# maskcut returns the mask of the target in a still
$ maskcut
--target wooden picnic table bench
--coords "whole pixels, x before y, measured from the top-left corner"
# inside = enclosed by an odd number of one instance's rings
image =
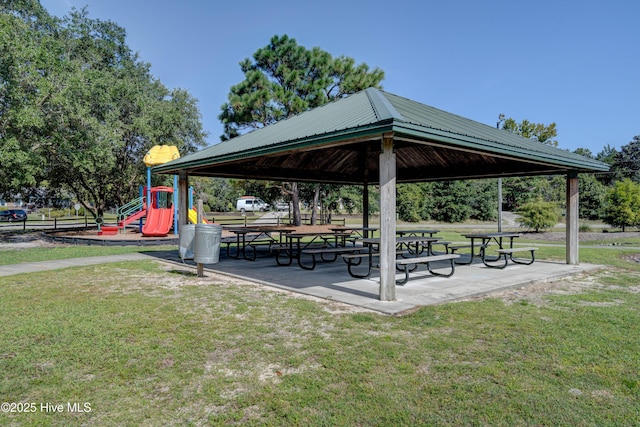
[[[371,274],[372,268],[380,268],[376,265],[373,265],[372,258],[375,257],[379,257],[380,253],[371,251],[357,253],[345,254],[342,255],[343,260],[347,265],[348,271],[351,276],[355,278],[368,278]],[[364,258],[368,258],[368,269],[366,274],[358,274],[353,272],[352,267],[359,266]],[[396,255],[404,256],[410,254],[405,250],[397,250]]]
[[[379,268],[373,265],[373,256],[379,256],[377,249],[374,253],[374,247],[379,247],[380,242],[380,238],[366,238],[361,240],[368,248],[367,253],[348,255],[342,255],[348,266],[348,271],[351,276],[357,278],[366,278],[370,277],[373,268]],[[425,253],[431,257],[431,245],[439,240],[439,238],[423,236],[403,236],[395,238],[396,248],[396,254],[415,256]],[[365,258],[367,258],[366,274],[359,274],[354,272],[352,267],[360,265]],[[358,262],[354,262],[357,258]]]
[[[336,261],[339,254],[350,254],[359,253],[362,249],[366,249],[362,246],[340,246],[336,247],[326,247],[306,248],[301,251],[302,254],[311,255],[311,265],[305,265],[300,259],[299,262],[300,267],[307,270],[313,270],[317,265],[316,255],[320,255],[320,259],[325,262],[332,262]],[[333,254],[332,258],[328,259],[324,257],[327,254]]]
[[[271,254],[271,247],[275,241],[271,237],[266,239],[255,239],[245,244],[244,257],[246,260],[255,261],[257,257],[257,251],[258,247],[265,246],[267,247],[267,251]],[[246,249],[251,249],[250,251]]]
[[[397,285],[403,285],[409,280],[409,273],[417,269],[419,264],[426,264],[430,273],[437,276],[451,277],[455,271],[455,265],[453,261],[461,256],[458,254],[445,254],[422,256],[407,258],[405,256],[411,254],[406,251],[398,250],[395,254],[401,256],[395,260],[398,271],[405,273],[405,279],[397,281]],[[352,268],[361,264],[363,259],[369,257],[377,257],[381,254],[378,252],[366,252],[362,253],[347,254],[341,255],[347,264],[349,273],[352,277],[359,278],[366,278],[370,277],[372,268],[378,268],[369,259],[369,268],[365,274],[358,274],[353,272]],[[444,261],[450,261],[450,272],[446,273],[442,273],[435,271],[430,264],[431,262]]]
[[[490,260],[483,252],[482,257],[482,261],[487,267],[504,269],[507,265],[509,259],[514,263],[528,265],[532,264],[535,260],[535,251],[539,248],[535,247],[513,247],[511,248],[500,249],[496,250],[497,254],[497,258]],[[530,259],[522,260],[514,258],[513,254],[519,252],[530,252],[531,255]],[[501,264],[496,265],[494,263],[499,261],[502,257],[505,261]],[[486,250],[483,247],[481,250],[482,251]]]
[[[396,264],[403,267],[405,275],[404,279],[396,281],[396,284],[403,285],[409,281],[409,273],[415,269],[409,269],[409,265],[415,264],[417,268],[417,264],[425,264],[429,272],[433,275],[447,277],[451,277],[455,271],[455,265],[454,260],[461,256],[458,254],[442,254],[438,255],[433,255],[409,258],[399,258],[396,260]],[[446,273],[435,272],[430,263],[440,261],[448,261],[450,262],[450,271]]]

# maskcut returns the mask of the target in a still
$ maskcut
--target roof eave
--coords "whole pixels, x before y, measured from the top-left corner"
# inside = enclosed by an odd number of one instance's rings
[[[395,124],[392,131],[399,136],[404,135],[414,139],[439,142],[450,148],[459,148],[480,153],[491,153],[498,157],[522,159],[557,166],[562,166],[571,170],[596,171],[608,171],[610,166],[604,163],[586,158],[582,159],[562,158],[540,152],[535,152],[519,147],[465,135],[456,134],[451,132],[403,122]]]
[[[203,166],[220,164],[290,151],[300,150],[328,145],[340,142],[370,139],[392,131],[399,138],[405,137],[415,142],[436,143],[448,148],[465,150],[479,153],[483,153],[505,158],[512,158],[549,165],[555,168],[585,172],[605,172],[609,170],[609,165],[587,158],[563,157],[542,151],[536,151],[515,145],[494,141],[411,123],[393,117],[374,123],[323,134],[315,135],[268,145],[258,148],[253,148],[221,155],[216,157],[199,157],[193,160],[187,156],[153,168],[153,172],[161,174],[174,174],[182,170],[198,168]],[[224,144],[231,144],[233,140],[228,140]]]
[[[316,135],[295,140],[288,141],[284,141],[276,145],[271,145],[258,149],[254,148],[219,156],[212,160],[211,158],[197,159],[189,162],[188,156],[152,168],[153,173],[168,174],[175,173],[180,170],[200,167],[204,165],[212,165],[247,159],[285,152],[329,145],[347,139],[351,141],[367,139],[392,131],[393,127],[393,120],[386,120],[386,121],[349,129],[342,130],[322,135]]]

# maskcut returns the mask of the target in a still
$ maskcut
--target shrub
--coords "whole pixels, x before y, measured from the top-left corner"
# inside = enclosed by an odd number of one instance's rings
[[[613,188],[610,189],[607,198],[607,205],[604,218],[604,222],[614,227],[621,227],[623,232],[627,226],[636,226],[640,224],[640,185],[627,178],[623,180],[616,182]]]
[[[592,229],[589,225],[585,224],[579,226],[579,231],[582,232],[591,232],[592,230]]]
[[[400,220],[408,222],[418,222],[422,219],[420,213],[423,207],[425,198],[419,186],[412,184],[407,184],[405,185],[399,185],[397,191],[397,199],[396,203],[398,216]]]
[[[557,223],[558,217],[558,209],[554,202],[545,202],[541,200],[527,203],[521,206],[516,212],[521,217],[517,220],[521,225],[535,230],[535,232],[553,227]]]
[[[57,218],[61,218],[68,217],[69,215],[69,210],[67,209],[50,209],[52,210],[46,212],[46,216],[52,219]]]

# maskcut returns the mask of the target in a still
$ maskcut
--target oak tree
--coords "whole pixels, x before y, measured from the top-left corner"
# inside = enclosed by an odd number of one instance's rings
[[[205,144],[197,101],[183,89],[169,90],[150,74],[150,64],[144,62],[126,45],[126,30],[112,22],[90,19],[86,9],[72,11],[62,20],[51,18],[36,1],[16,0],[4,4],[0,14],[0,46],[8,48],[0,66],[0,135],[3,141],[1,152],[3,165],[12,165],[11,170],[3,170],[0,174],[14,174],[5,191],[19,191],[25,186],[40,186],[45,180],[52,187],[67,190],[94,216],[101,216],[108,207],[124,204],[139,193],[138,187],[146,182],[145,167],[141,159],[153,145],[176,145],[183,155]]]

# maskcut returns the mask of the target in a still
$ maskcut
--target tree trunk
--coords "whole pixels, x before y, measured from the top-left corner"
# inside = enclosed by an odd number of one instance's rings
[[[297,226],[301,226],[301,216],[299,202],[299,197],[298,182],[291,182],[291,190],[290,192],[292,200],[293,208],[293,225]]]
[[[292,225],[297,226],[301,226],[301,216],[299,204],[299,191],[297,182],[283,182],[281,188],[282,192],[291,196],[291,203],[292,207],[290,211],[290,216],[292,216]]]
[[[320,190],[320,185],[316,183],[314,190],[314,196],[312,205],[311,224],[312,225],[316,225],[317,223],[317,215]]]

